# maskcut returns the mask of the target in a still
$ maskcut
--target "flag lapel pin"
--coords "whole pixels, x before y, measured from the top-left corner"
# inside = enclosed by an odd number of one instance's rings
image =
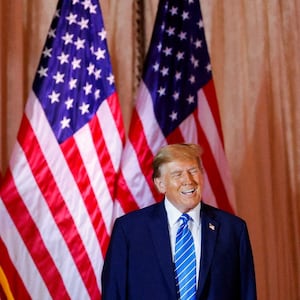
[[[214,225],[211,223],[209,223],[209,229],[214,231],[215,229],[215,225]]]

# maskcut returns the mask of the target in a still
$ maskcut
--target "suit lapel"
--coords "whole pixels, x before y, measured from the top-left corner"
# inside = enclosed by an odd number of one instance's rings
[[[201,219],[202,231],[201,252],[200,267],[200,271],[197,294],[199,298],[204,288],[207,277],[213,257],[218,233],[219,231],[219,224],[213,217],[209,212],[209,207],[202,203],[201,206]]]
[[[167,215],[164,206],[164,200],[158,204],[157,208],[151,217],[151,221],[149,225],[150,232],[159,264],[161,268],[162,273],[165,279],[169,289],[172,295],[172,299],[176,299],[176,288],[174,274],[174,269],[171,250],[170,239],[168,229],[168,224]]]

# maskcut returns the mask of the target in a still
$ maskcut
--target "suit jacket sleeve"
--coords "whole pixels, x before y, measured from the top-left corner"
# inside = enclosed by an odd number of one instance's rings
[[[245,223],[244,227],[241,233],[240,246],[240,269],[241,275],[240,273],[241,281],[241,299],[246,300],[256,300],[256,287],[255,278],[254,265],[252,251],[248,231]]]
[[[115,300],[113,299],[126,300],[126,259],[127,255],[126,240],[124,233],[118,220],[118,218],[115,222],[111,237],[102,272],[102,300]]]

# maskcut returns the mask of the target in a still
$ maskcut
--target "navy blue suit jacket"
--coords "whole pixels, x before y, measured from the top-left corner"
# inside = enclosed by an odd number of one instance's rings
[[[114,226],[102,273],[102,300],[168,300],[177,299],[174,272],[168,226],[167,214],[163,202],[132,212],[117,219]],[[205,204],[202,201],[201,208],[202,237],[199,281],[197,295],[197,300],[256,300],[256,290],[254,269],[252,253],[246,223],[240,218]]]

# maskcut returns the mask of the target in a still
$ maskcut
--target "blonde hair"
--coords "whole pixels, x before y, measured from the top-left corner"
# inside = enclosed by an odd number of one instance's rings
[[[157,178],[161,176],[160,168],[163,164],[171,162],[177,159],[186,159],[188,160],[193,159],[197,160],[201,171],[203,172],[202,161],[201,163],[202,148],[197,144],[192,144],[183,143],[179,144],[170,144],[165,146],[160,149],[154,158],[152,166],[153,166],[153,172],[152,179]]]

